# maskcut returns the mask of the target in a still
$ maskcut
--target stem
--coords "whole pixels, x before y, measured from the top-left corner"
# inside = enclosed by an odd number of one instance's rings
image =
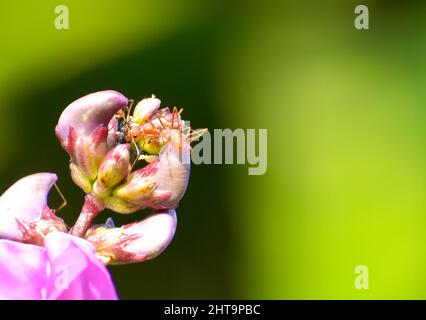
[[[82,237],[86,232],[90,226],[93,220],[100,212],[104,210],[104,205],[97,200],[93,195],[87,194],[84,199],[84,203],[80,214],[75,224],[70,231],[70,234],[75,236]]]

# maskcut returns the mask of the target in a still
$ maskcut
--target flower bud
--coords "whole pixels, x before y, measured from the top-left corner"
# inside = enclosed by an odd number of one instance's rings
[[[155,96],[150,97],[152,98],[147,98],[140,101],[136,106],[134,110],[132,120],[135,122],[140,124],[146,121],[160,108],[161,102],[159,99],[155,98]]]
[[[86,239],[94,245],[97,250],[98,257],[106,264],[118,264],[140,262],[156,257],[167,247],[173,238],[176,228],[177,221],[176,212],[173,208],[168,210],[158,210],[143,220],[139,222],[126,225],[119,228],[109,228],[105,226],[96,227],[90,230],[86,234]]]
[[[152,192],[155,187],[155,182],[153,176],[157,170],[159,161],[157,160],[140,169],[139,169],[132,173],[130,175],[127,181],[118,187],[114,192],[114,196],[123,200],[128,201],[134,203],[142,202],[150,196]]]
[[[106,192],[118,184],[127,177],[130,171],[131,167],[129,162],[130,160],[130,144],[121,144],[116,146],[107,153],[100,166],[98,172],[97,178],[94,186],[94,190],[95,194],[103,195]]]

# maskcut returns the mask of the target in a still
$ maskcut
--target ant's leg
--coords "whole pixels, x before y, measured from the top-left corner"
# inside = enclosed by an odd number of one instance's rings
[[[129,101],[128,109],[129,115],[134,104],[134,100],[132,99],[127,100]]]
[[[179,116],[176,106],[173,108],[172,115],[171,128],[174,129],[174,123],[175,115],[178,119]]]
[[[54,185],[56,189],[63,201],[61,205],[56,209],[53,211],[57,212],[64,208],[67,204],[67,201],[65,197],[55,182]]]
[[[136,155],[135,159],[132,164],[131,166],[131,170],[130,171],[134,170],[133,169],[133,168],[139,159],[139,158],[141,154],[141,153],[138,146],[134,140],[133,138],[131,141],[135,147],[136,151]]]

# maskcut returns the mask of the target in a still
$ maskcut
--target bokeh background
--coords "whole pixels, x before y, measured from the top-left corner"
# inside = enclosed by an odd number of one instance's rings
[[[0,192],[25,175],[41,171],[56,172],[69,204],[60,214],[70,225],[77,218],[84,194],[70,180],[67,157],[54,136],[54,127],[63,108],[79,96],[102,89],[115,89],[137,100],[155,93],[166,105],[185,107],[184,115],[194,127],[223,128],[268,128],[268,172],[262,176],[248,176],[245,165],[193,165],[189,188],[178,210],[179,222],[176,237],[168,249],[156,259],[140,264],[110,267],[121,299],[204,299],[208,298],[319,299],[426,298],[426,138],[426,7],[424,1],[206,1],[186,0],[20,1],[0,3]],[[370,8],[370,30],[360,31],[354,29],[354,7],[364,3]],[[61,4],[69,6],[70,29],[59,31],[54,28],[55,7]],[[356,265],[366,265],[369,269],[369,290],[357,290],[354,285]],[[100,223],[112,214],[117,224],[141,219],[145,212],[123,217],[107,211],[100,218]],[[60,201],[53,191],[50,203],[54,206]]]

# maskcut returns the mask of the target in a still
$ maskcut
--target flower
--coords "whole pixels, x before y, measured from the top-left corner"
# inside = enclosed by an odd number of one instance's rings
[[[69,105],[63,112],[56,127],[56,133],[62,145],[71,157],[70,169],[73,180],[87,195],[80,218],[72,229],[72,234],[80,236],[85,233],[94,217],[105,208],[124,214],[132,213],[145,208],[158,209],[176,208],[185,192],[188,184],[190,169],[190,141],[189,128],[182,120],[176,108],[171,113],[169,108],[160,109],[161,101],[154,97],[144,99],[138,103],[131,115],[131,105],[127,107],[128,99],[118,92],[109,90],[90,94],[79,99]],[[145,161],[145,166],[139,169],[133,170],[139,161]]]
[[[97,256],[106,264],[118,264],[140,262],[154,258],[164,251],[173,238],[176,228],[177,221],[176,212],[173,208],[168,210],[158,210],[143,220],[139,222],[126,225],[119,228],[111,227],[108,221],[106,225],[94,227],[87,232],[86,239],[92,243],[97,249]]]
[[[118,298],[110,276],[106,268],[95,254],[95,249],[88,241],[60,232],[50,232],[44,239],[44,247],[28,244],[8,240],[0,240],[0,299],[39,300],[63,299],[67,300],[94,299],[113,300]]]
[[[62,219],[58,218],[55,214],[54,210],[50,209],[47,204],[47,196],[51,188],[57,180],[57,176],[52,173],[38,173],[24,177],[11,186],[0,198],[0,238],[37,244],[41,244],[45,235],[52,231],[66,231],[66,227]]]
[[[37,173],[20,179],[7,190],[0,198],[0,299],[116,299],[117,295],[107,270],[100,260],[96,256],[96,250],[88,241],[66,234],[67,229],[62,219],[58,218],[53,210],[48,207],[47,202],[48,193],[57,180],[57,176],[52,173]]]

